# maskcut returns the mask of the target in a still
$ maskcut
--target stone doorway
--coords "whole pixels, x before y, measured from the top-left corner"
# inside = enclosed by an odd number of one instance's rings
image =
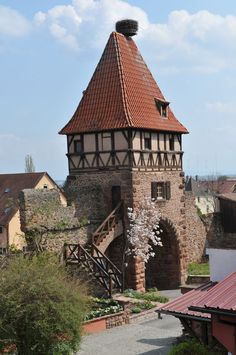
[[[180,283],[180,261],[179,248],[176,233],[173,227],[171,227],[169,223],[165,221],[161,221],[160,226],[163,232],[161,234],[161,238],[163,246],[154,246],[153,249],[155,253],[155,256],[150,258],[146,266],[145,272],[146,288],[147,289],[155,287],[158,289],[173,289],[179,287]]]

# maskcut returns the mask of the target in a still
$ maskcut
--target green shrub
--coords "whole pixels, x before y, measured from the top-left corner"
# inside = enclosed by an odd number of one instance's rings
[[[209,275],[210,273],[209,267],[209,263],[199,263],[191,262],[193,263],[189,263],[188,268],[188,274],[191,275]]]
[[[128,289],[124,291],[124,295],[128,297],[137,299],[149,301],[156,302],[165,303],[169,301],[169,298],[165,296],[159,295],[157,290],[155,289],[151,289],[147,292],[145,293],[136,291],[131,289]],[[153,291],[154,290],[156,291]]]
[[[131,308],[131,313],[136,314],[142,313],[140,312],[142,311],[139,307],[135,306]]]
[[[171,350],[168,355],[220,355],[220,354],[217,350],[209,349],[211,348],[205,346],[199,342],[198,342],[195,340],[190,340],[186,341],[174,346]]]
[[[6,351],[7,348],[16,348],[18,355],[67,355],[78,349],[81,337],[81,327],[87,305],[86,298],[81,291],[81,287],[76,280],[72,280],[67,274],[64,268],[59,264],[55,258],[47,254],[42,254],[38,257],[34,256],[31,260],[22,256],[16,257],[10,261],[7,268],[0,271],[0,353]]]

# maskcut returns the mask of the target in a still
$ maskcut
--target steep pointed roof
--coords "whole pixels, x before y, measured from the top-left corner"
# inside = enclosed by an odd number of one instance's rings
[[[168,104],[143,59],[135,43],[131,38],[117,32],[112,32],[100,60],[89,84],[72,118],[67,124],[59,133],[62,134],[69,134],[127,128],[135,128],[188,133],[186,128],[177,120],[170,108],[168,110],[168,118],[162,117],[157,107],[155,99]]]

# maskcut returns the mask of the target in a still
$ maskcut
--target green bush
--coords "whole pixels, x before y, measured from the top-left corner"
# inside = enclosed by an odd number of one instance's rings
[[[153,308],[156,306],[154,305],[149,301],[144,301],[142,302],[134,302],[132,305],[131,309],[131,313],[139,313],[144,310],[148,310]]]
[[[198,342],[195,340],[189,340],[187,341],[186,341],[174,346],[171,350],[168,355],[220,355],[220,353],[216,350],[211,349]]]
[[[67,274],[63,267],[61,267],[55,258],[47,254],[42,254],[37,257],[35,256],[31,259],[21,256],[17,257],[10,261],[7,268],[0,271],[0,353],[15,348],[18,355],[67,355],[78,349],[81,337],[81,327],[87,305],[86,297],[82,294],[81,287],[76,280],[72,280]]]
[[[188,268],[188,274],[191,275],[209,275],[210,273],[209,267],[209,263],[199,263],[191,262],[193,263],[189,263]]]
[[[157,289],[154,288],[145,293],[144,292],[140,292],[130,289],[128,289],[124,291],[124,295],[128,297],[142,300],[149,301],[164,303],[165,303],[169,301],[169,298],[165,296],[159,295]]]

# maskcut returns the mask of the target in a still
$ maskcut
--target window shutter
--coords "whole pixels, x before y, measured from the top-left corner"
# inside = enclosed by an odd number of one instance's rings
[[[170,181],[167,181],[165,184],[166,200],[170,200],[171,196],[171,190]]]
[[[157,199],[157,182],[151,182],[151,198],[153,199]]]

